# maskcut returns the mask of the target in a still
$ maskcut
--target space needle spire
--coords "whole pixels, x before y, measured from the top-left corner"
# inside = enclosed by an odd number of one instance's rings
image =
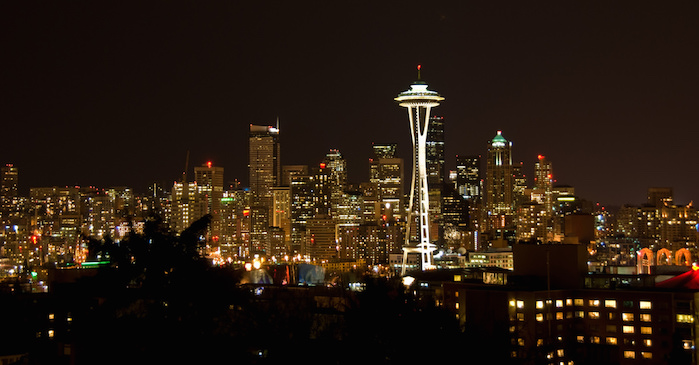
[[[410,86],[410,90],[402,92],[394,99],[402,107],[407,108],[413,145],[413,176],[410,194],[408,225],[406,229],[406,240],[403,250],[403,262],[402,275],[405,274],[408,253],[415,252],[420,254],[422,270],[434,269],[433,258],[433,252],[437,247],[430,242],[429,225],[429,194],[427,174],[426,145],[431,108],[438,106],[440,101],[445,100],[437,92],[428,90],[425,82],[421,80],[421,65],[417,66],[418,79]],[[410,225],[414,223],[417,216],[418,242],[410,242]]]

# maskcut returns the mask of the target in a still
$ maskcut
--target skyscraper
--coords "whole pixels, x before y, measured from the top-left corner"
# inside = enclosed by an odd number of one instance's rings
[[[251,125],[249,135],[249,169],[250,187],[254,200],[259,204],[269,206],[271,201],[271,188],[279,185],[281,174],[281,168],[280,143],[279,139],[280,129],[270,126]]]
[[[10,225],[14,217],[19,217],[19,212],[16,208],[17,206],[15,200],[18,196],[18,169],[12,164],[7,164],[0,169],[1,178],[0,193],[0,212],[1,218],[0,222],[3,226]]]
[[[411,89],[400,93],[395,99],[401,107],[407,108],[411,129],[411,133],[413,144],[413,166],[414,170],[410,198],[410,214],[417,213],[419,230],[419,242],[415,248],[404,247],[406,256],[408,251],[419,252],[421,257],[422,270],[435,268],[432,262],[432,253],[436,247],[430,241],[429,228],[430,224],[429,209],[429,193],[426,148],[430,120],[429,116],[432,107],[438,106],[440,101],[445,100],[438,93],[427,89],[427,84],[420,80],[420,66],[418,66],[418,80],[411,85]],[[412,218],[409,218],[408,224],[412,224]],[[404,254],[404,263],[407,258]]]
[[[553,174],[551,162],[542,155],[538,155],[537,161],[535,164],[535,188],[541,191],[544,197],[543,201],[546,213],[549,217],[553,215],[553,206],[554,202],[553,189]]]
[[[197,190],[196,197],[197,201],[195,209],[195,220],[207,214],[212,216],[210,231],[210,237],[216,244],[220,238],[221,232],[221,198],[223,197],[224,183],[224,167],[214,166],[210,161],[205,164],[194,169]]]
[[[480,199],[481,193],[481,171],[480,173],[481,156],[456,156],[456,163],[457,172],[456,183],[456,189],[464,198],[470,201]]]
[[[508,226],[512,224],[512,218],[514,211],[514,198],[513,191],[514,186],[512,158],[512,143],[507,141],[502,135],[502,131],[497,131],[497,135],[489,142],[487,153],[485,186],[486,192],[485,196],[487,220],[488,229],[500,229]]]
[[[250,125],[249,134],[249,174],[252,199],[250,211],[250,242],[252,255],[269,249],[269,242],[268,229],[271,222],[272,196],[272,188],[279,185],[281,177],[281,163],[279,133],[279,128],[270,126]]]
[[[370,161],[370,182],[375,186],[376,200],[377,205],[373,210],[376,221],[385,216],[388,218],[402,219],[404,206],[403,201],[403,167],[404,163],[403,159],[395,157],[396,144],[390,144],[386,145],[373,145],[374,157]]]
[[[428,184],[432,187],[441,187],[441,185],[444,181],[445,173],[445,136],[444,117],[438,116],[432,116],[430,120],[428,128],[426,143],[426,156],[428,180]]]

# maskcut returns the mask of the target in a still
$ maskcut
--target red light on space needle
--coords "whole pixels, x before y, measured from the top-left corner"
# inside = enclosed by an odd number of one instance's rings
[[[544,159],[544,156],[542,155],[538,155],[538,159],[540,160]]]
[[[212,163],[213,162],[209,161],[207,163],[208,168],[211,168],[212,167]]]
[[[326,164],[324,163],[320,163],[320,167],[321,169],[325,169],[326,168]]]
[[[417,70],[420,71],[421,69],[421,65],[417,65]]]

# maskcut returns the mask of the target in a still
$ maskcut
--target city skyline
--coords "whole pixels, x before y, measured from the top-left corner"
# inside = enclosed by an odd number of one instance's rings
[[[194,5],[188,6],[64,4],[2,4],[2,40],[9,56],[3,59],[0,110],[4,118],[4,142],[0,148],[0,163],[13,163],[20,171],[20,188],[59,185],[129,186],[141,192],[150,182],[173,182],[181,176],[188,150],[192,167],[210,160],[227,170],[225,179],[247,181],[246,135],[249,124],[273,125],[280,119],[283,165],[318,164],[330,149],[338,149],[347,160],[350,182],[368,181],[371,143],[397,143],[399,155],[409,161],[410,141],[403,112],[394,107],[392,97],[416,79],[415,65],[423,64],[423,79],[448,99],[435,114],[445,118],[447,170],[455,170],[455,155],[485,155],[487,142],[500,130],[513,145],[513,161],[522,161],[531,185],[537,155],[544,155],[554,164],[557,183],[575,186],[578,196],[607,205],[644,204],[647,187],[673,186],[677,203],[685,204],[699,196],[693,183],[699,176],[692,161],[697,99],[697,30],[692,20],[697,12],[695,4],[512,4],[500,7],[492,4],[436,4],[417,14],[409,8],[383,4],[334,8],[329,5]]]

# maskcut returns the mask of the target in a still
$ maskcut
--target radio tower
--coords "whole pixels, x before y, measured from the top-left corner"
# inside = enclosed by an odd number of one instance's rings
[[[413,176],[410,194],[409,209],[409,216],[406,229],[406,240],[403,250],[403,263],[401,275],[405,275],[407,263],[407,256],[410,251],[420,253],[422,270],[434,269],[433,258],[433,252],[437,247],[430,242],[429,227],[429,195],[426,160],[426,142],[431,108],[438,106],[440,101],[445,100],[437,92],[428,90],[425,82],[421,80],[420,74],[421,66],[417,65],[418,79],[411,85],[411,89],[401,93],[394,99],[402,107],[407,108],[411,130],[413,145]],[[410,224],[414,222],[413,214],[418,216],[419,242],[414,243],[410,242]]]

